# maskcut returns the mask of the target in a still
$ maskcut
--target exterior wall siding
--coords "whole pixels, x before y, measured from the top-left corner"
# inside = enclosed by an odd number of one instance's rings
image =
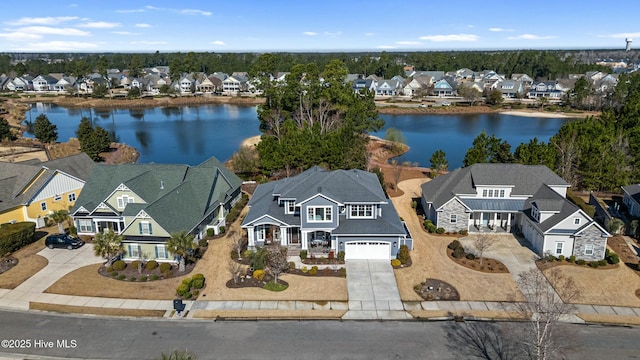
[[[43,217],[47,216],[54,211],[59,210],[68,210],[68,200],[64,201],[68,194],[62,194],[63,198],[58,201],[54,201],[53,197],[45,199],[38,201],[31,202],[27,207],[27,217],[26,221],[31,221],[39,217]],[[42,210],[42,203],[46,203],[46,210]]]
[[[58,172],[42,189],[34,198],[33,201],[40,201],[48,198],[52,198],[56,195],[68,194],[72,192],[76,192],[76,197],[79,195],[80,191],[83,187],[84,183],[67,175]],[[62,201],[68,201],[68,197],[64,196],[63,197]],[[67,205],[73,205],[72,203]]]
[[[157,251],[158,245],[162,245],[164,243],[143,243],[123,242],[125,250],[123,257],[124,260],[139,260],[140,258],[148,260],[156,260],[160,262],[174,262],[175,258],[173,254],[165,250],[167,256],[164,258],[160,257],[159,259],[157,256]],[[138,246],[140,251],[140,257],[131,257],[130,250],[130,246]]]
[[[596,260],[602,260],[605,256],[606,242],[607,238],[601,237],[601,231],[594,225],[592,225],[582,232],[581,236],[575,238],[574,254],[577,259],[581,259],[589,261]],[[588,244],[593,246],[594,250],[592,255],[585,255],[585,249]]]
[[[468,221],[469,215],[465,212],[466,208],[456,199],[454,199],[443,206],[437,215],[438,218],[435,226],[444,228],[448,232],[457,232],[461,230],[468,230]],[[451,215],[456,215],[457,219],[456,223],[451,223]]]
[[[25,220],[23,214],[22,207],[16,207],[18,208],[11,209],[6,211],[2,213],[0,213],[0,224],[7,223],[15,220],[16,222],[20,222]]]
[[[145,236],[140,233],[139,227],[141,222],[150,222],[151,226],[152,233],[147,236],[152,237],[168,237],[171,235],[166,231],[151,218],[142,219],[137,217],[131,224],[127,224],[127,228],[122,234],[126,236]]]
[[[128,190],[118,190],[113,193],[111,197],[106,200],[106,203],[113,207],[115,209],[121,211],[125,209],[119,209],[118,206],[117,202],[117,198],[126,195],[130,197],[133,197],[134,201],[134,203],[144,203],[144,200],[139,196],[132,191]]]
[[[338,220],[339,214],[337,205],[333,202],[332,202],[321,196],[318,196],[302,204],[300,217],[301,221],[301,227],[304,229],[335,229],[338,225]],[[307,212],[308,206],[331,206],[332,210],[331,217],[331,221],[323,222],[307,222]]]

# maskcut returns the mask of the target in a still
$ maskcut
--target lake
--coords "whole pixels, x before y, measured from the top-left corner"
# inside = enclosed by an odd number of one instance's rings
[[[136,147],[141,155],[138,162],[175,163],[196,165],[213,155],[224,162],[236,151],[244,139],[259,134],[256,106],[211,105],[141,109],[121,109],[105,110],[64,108],[56,105],[39,103],[32,106],[31,114],[25,116],[33,120],[43,112],[58,128],[59,142],[75,136],[75,132],[82,117],[92,118],[94,123],[114,132],[118,141]],[[417,162],[424,166],[429,166],[429,159],[435,150],[440,149],[445,151],[450,168],[460,167],[467,149],[472,146],[473,139],[483,130],[509,142],[514,150],[521,142],[527,142],[534,137],[547,142],[568,119],[522,117],[497,114],[413,115],[396,115],[380,114],[385,121],[385,128],[373,135],[384,138],[386,128],[393,127],[399,129],[406,139],[411,150],[401,157],[402,161]],[[33,137],[32,133],[25,133],[25,137]]]

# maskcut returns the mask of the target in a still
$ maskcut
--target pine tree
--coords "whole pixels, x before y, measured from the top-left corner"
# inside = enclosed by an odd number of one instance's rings
[[[40,114],[36,119],[34,125],[34,136],[40,141],[44,143],[48,143],[55,142],[58,136],[57,130],[57,126],[51,123],[48,118],[45,114]]]

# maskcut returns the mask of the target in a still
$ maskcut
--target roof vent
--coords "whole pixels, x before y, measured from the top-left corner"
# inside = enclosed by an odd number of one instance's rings
[[[163,190],[164,188],[164,183],[161,179],[160,184],[160,189]]]
[[[322,187],[320,186],[318,186],[317,191],[319,193],[323,192],[322,191]]]

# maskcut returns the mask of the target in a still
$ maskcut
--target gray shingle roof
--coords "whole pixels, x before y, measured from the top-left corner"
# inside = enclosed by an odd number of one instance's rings
[[[571,202],[563,197],[547,186],[543,186],[533,196],[533,197],[527,200],[523,213],[531,219],[534,226],[538,227],[543,233],[549,230],[560,222],[579,210],[579,208]],[[533,202],[541,211],[556,211],[558,212],[539,224],[531,215],[531,205]],[[544,206],[546,208],[541,210],[540,205]]]
[[[381,205],[382,209],[382,216],[375,219],[351,219],[347,220],[341,217],[340,220],[340,225],[331,233],[337,235],[397,235],[399,236],[407,234],[393,205],[389,203]]]

